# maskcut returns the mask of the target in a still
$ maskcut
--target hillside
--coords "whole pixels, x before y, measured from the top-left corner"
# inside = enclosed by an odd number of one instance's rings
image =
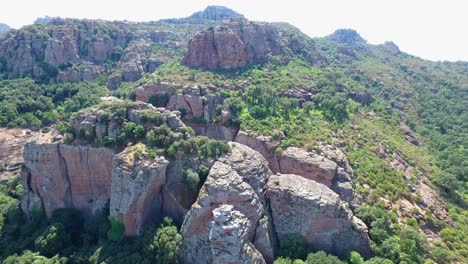
[[[144,22],[130,22],[52,18],[34,23],[0,37],[0,126],[34,131],[0,130],[0,137],[10,138],[8,131],[28,135],[13,143],[0,139],[2,149],[14,149],[14,153],[2,159],[1,179],[8,178],[0,186],[0,259],[5,263],[40,261],[50,263],[288,263],[300,258],[307,263],[463,263],[468,260],[467,236],[468,106],[468,62],[436,62],[424,60],[401,51],[392,41],[372,46],[353,29],[340,29],[323,38],[311,38],[290,24],[250,21],[231,9],[211,6],[186,18]]]

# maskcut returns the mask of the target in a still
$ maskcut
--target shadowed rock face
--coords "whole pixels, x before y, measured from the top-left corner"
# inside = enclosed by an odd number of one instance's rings
[[[367,232],[367,228],[363,222],[352,215],[352,213],[340,199],[338,195],[324,185],[311,180],[306,179],[296,175],[288,174],[286,175],[275,175],[270,177],[267,186],[267,193],[270,199],[270,203],[275,229],[279,239],[285,239],[288,234],[299,234],[310,245],[316,249],[335,254],[343,258],[345,258],[349,252],[354,250],[360,252],[363,256],[368,257],[371,255],[370,242]]]
[[[241,19],[236,19],[215,27],[206,29],[198,33],[189,40],[188,46],[182,61],[184,65],[209,69],[229,69],[243,67],[250,63],[255,64],[259,64],[267,62],[268,55],[281,55],[283,51],[283,40],[278,31],[272,25],[265,23],[256,23]]]

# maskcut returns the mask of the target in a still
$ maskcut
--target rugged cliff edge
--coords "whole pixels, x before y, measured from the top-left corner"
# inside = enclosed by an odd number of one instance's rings
[[[305,241],[312,246],[344,257],[349,250],[357,250],[364,256],[370,255],[369,240],[366,226],[353,215],[341,197],[326,186],[333,188],[334,177],[338,175],[349,180],[346,161],[341,152],[323,147],[325,153],[335,153],[336,162],[314,154],[303,154],[301,149],[290,149],[279,160],[280,165],[285,157],[292,165],[283,164],[280,171],[297,169],[302,175],[274,175],[269,167],[269,163],[261,153],[243,144],[232,142],[230,153],[211,159],[186,156],[163,156],[161,152],[150,154],[154,150],[143,144],[131,144],[127,147],[102,147],[98,144],[128,131],[129,124],[139,125],[148,131],[166,126],[171,128],[174,138],[191,137],[181,132],[186,128],[176,113],[141,102],[132,103],[104,97],[104,106],[90,109],[73,116],[70,122],[73,128],[80,136],[67,145],[62,137],[51,137],[46,140],[32,142],[26,145],[24,176],[25,191],[22,202],[22,209],[27,213],[34,208],[42,208],[48,217],[58,208],[76,208],[88,217],[109,202],[110,216],[124,224],[126,236],[140,235],[145,226],[159,220],[164,216],[170,216],[181,225],[183,243],[180,257],[184,263],[272,263],[276,257],[279,244],[288,234],[297,234],[304,237]],[[189,188],[184,177],[188,169],[195,171],[202,165],[211,168],[199,192]],[[302,159],[293,155],[312,155],[321,161]],[[115,110],[108,115],[108,107]],[[314,180],[325,182],[323,186]]]

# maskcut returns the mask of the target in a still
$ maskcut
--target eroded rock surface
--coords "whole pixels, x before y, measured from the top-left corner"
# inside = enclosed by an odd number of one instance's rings
[[[0,128],[0,183],[8,180],[14,177],[19,174],[21,167],[24,162],[23,153],[25,145],[29,142],[36,140],[40,138],[46,138],[51,136],[51,135],[40,133],[42,132],[31,131],[26,129],[12,128]]]
[[[112,179],[110,201],[110,216],[115,217],[124,223],[125,227],[125,234],[130,236],[141,234],[143,229],[144,225],[161,219],[162,202],[163,202],[161,190],[166,180],[166,169],[169,162],[162,157],[155,158],[150,158],[144,153],[139,156],[135,154],[143,146],[137,145],[126,148],[127,149],[115,156],[113,160]]]
[[[184,239],[181,256],[186,263],[211,263],[213,257],[211,253],[210,240],[209,233],[211,228],[210,223],[213,219],[213,210],[224,204],[231,205],[234,210],[238,211],[246,217],[248,221],[245,228],[246,236],[251,243],[254,239],[259,220],[265,215],[263,188],[271,172],[268,168],[267,163],[259,153],[245,146],[233,142],[232,153],[214,164],[200,192],[198,199],[187,214],[181,229]]]
[[[195,67],[200,67],[210,69],[229,69],[243,67],[250,63],[254,64],[265,63],[269,55],[281,55],[283,47],[282,38],[277,29],[270,24],[251,22],[244,19],[235,19],[218,26],[206,29],[198,33],[189,40],[188,47],[182,60],[182,64]]]
[[[350,181],[352,174],[352,170],[343,152],[330,145],[323,144],[319,147],[320,152],[315,151],[309,152],[302,148],[290,147],[283,151],[279,163],[281,173],[288,174],[295,174],[317,182],[321,183],[337,192],[343,200],[348,202],[353,206],[354,194]]]
[[[265,263],[265,261],[260,253],[252,244],[248,239],[248,233],[249,221],[241,212],[234,210],[233,205],[221,205],[221,206],[213,210],[213,219],[210,230],[209,237],[212,259],[212,263],[217,263],[221,264],[230,263]]]
[[[75,208],[81,210],[84,214],[88,216],[97,209],[104,207],[110,195],[112,162],[113,154],[112,150],[105,148],[97,148],[89,146],[71,146],[60,143],[46,142],[31,142],[26,145],[24,153],[25,165],[24,178],[25,193],[23,201],[23,210],[27,213],[32,206],[42,207],[49,218],[55,209],[62,208]]]
[[[369,257],[371,253],[370,246],[370,241],[367,232],[367,228],[363,222],[354,216],[337,194],[324,185],[297,175],[288,174],[270,176],[267,186],[267,193],[270,199],[270,203],[275,229],[279,239],[284,239],[290,234],[295,234],[299,235],[310,245],[316,249],[335,254],[343,258],[351,251],[355,250],[365,257]]]
[[[249,133],[240,130],[235,139],[236,142],[246,145],[258,151],[268,162],[269,166],[273,173],[280,172],[279,159],[278,155],[276,153],[276,148],[279,146],[280,142],[272,139],[271,137],[259,135],[249,135]]]

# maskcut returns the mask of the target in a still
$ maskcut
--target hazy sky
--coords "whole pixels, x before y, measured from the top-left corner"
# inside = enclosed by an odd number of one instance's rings
[[[123,20],[142,21],[157,20],[162,18],[185,17],[196,11],[204,9],[207,5],[213,4],[227,6],[245,15],[247,19],[273,22],[288,22],[298,27],[304,32],[312,37],[329,35],[338,28],[351,28],[355,29],[372,44],[380,44],[386,41],[393,41],[404,51],[430,60],[461,60],[468,61],[468,0],[324,0],[320,1],[310,0],[289,0],[283,1],[273,0],[122,0],[2,0],[0,12],[0,22],[6,23],[15,28],[31,23],[38,17],[47,16],[54,16],[80,18],[98,18],[112,20]]]

